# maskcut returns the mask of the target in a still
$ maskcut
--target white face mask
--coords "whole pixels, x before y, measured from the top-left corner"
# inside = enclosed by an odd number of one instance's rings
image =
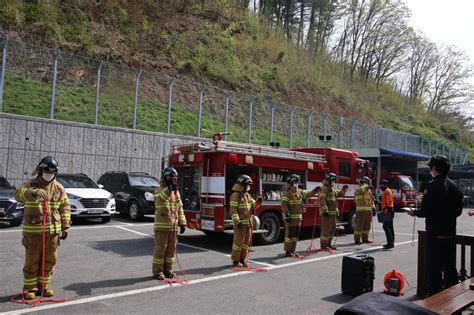
[[[246,191],[249,191],[251,187],[252,186],[248,185],[246,187]]]
[[[54,179],[55,175],[54,173],[44,173],[43,172],[42,177],[46,182],[50,182]]]

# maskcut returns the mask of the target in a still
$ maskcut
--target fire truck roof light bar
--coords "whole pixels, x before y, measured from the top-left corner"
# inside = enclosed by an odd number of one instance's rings
[[[317,162],[326,163],[324,155],[318,154],[294,151],[287,149],[278,149],[256,145],[236,143],[232,142],[221,141],[216,143],[201,143],[196,148],[195,144],[177,146],[173,148],[173,153],[180,153],[179,147],[181,146],[194,148],[193,152],[200,152],[202,147],[203,151],[208,151],[212,150],[222,152],[233,152],[247,154],[259,155],[277,157]]]

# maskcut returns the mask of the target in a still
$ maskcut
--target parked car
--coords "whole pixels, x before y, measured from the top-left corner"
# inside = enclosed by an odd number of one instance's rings
[[[467,206],[472,205],[472,198],[470,196],[466,195],[464,195],[463,198],[463,205]]]
[[[23,213],[24,207],[22,203],[18,203],[15,198],[15,187],[11,186],[4,176],[0,176],[0,221],[5,221],[9,222],[13,226],[17,226],[21,225],[23,217]]]
[[[142,219],[145,214],[154,214],[155,209],[154,200],[154,191],[159,185],[159,180],[156,178],[146,173],[130,172],[132,173],[120,172],[107,172],[99,178],[98,183],[104,186],[109,191],[114,194],[118,212],[127,214],[129,218],[135,221]]]
[[[82,174],[58,174],[56,180],[63,185],[68,196],[71,208],[71,219],[85,218],[87,219],[96,218],[100,218],[104,224],[111,220],[111,216],[115,213],[116,204],[112,194],[108,191],[102,188],[90,178],[86,175]]]

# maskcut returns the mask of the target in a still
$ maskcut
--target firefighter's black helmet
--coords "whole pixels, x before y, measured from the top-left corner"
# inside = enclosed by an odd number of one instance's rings
[[[365,176],[361,179],[360,178],[360,182],[363,183],[370,184],[370,180],[369,177]]]
[[[300,176],[296,174],[290,174],[287,179],[287,183],[291,184],[295,183],[299,183],[300,181]]]
[[[328,173],[325,175],[325,179],[331,182],[331,181],[335,181],[338,177],[336,174],[331,172],[332,173]]]
[[[57,174],[58,172],[59,167],[58,163],[54,157],[50,156],[47,156],[43,158],[42,159],[36,167],[34,171],[33,172],[33,176],[34,176],[38,175],[41,171],[48,170],[49,172]]]
[[[247,175],[241,175],[236,181],[236,183],[242,186],[244,186],[249,185],[253,183],[252,179]]]
[[[171,167],[168,167],[164,169],[162,176],[164,178],[169,177],[167,176],[173,177],[177,177],[178,175],[178,173],[175,168]]]

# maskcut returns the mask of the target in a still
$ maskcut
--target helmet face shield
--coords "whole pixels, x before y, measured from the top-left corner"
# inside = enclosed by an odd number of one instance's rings
[[[241,175],[236,181],[236,183],[244,187],[252,184],[253,182],[249,175]]]
[[[39,163],[34,170],[32,174],[34,176],[36,176],[41,173],[45,172],[53,174],[57,174],[59,168],[58,163],[54,157],[50,156],[45,156]]]
[[[173,179],[175,176],[177,181],[178,173],[175,168],[171,167],[166,167],[168,168],[165,168],[162,174],[162,177],[166,180],[173,180]]]
[[[300,176],[295,174],[290,174],[287,179],[287,183],[292,184],[296,184],[300,183]]]
[[[329,173],[325,175],[325,179],[330,182],[332,183],[336,181],[338,177],[335,173]]]

